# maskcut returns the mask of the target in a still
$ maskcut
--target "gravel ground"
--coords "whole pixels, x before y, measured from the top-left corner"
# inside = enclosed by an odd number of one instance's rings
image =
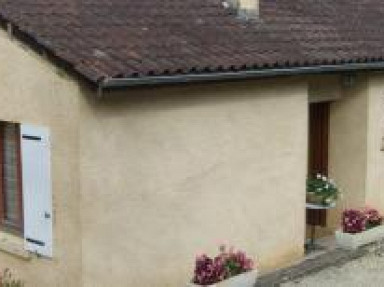
[[[318,273],[290,282],[282,284],[281,287],[301,287],[308,286],[335,287],[339,286],[358,287],[364,286],[365,287],[384,287],[384,252],[375,252],[367,255],[357,260],[348,263],[342,266],[336,266],[330,267]]]

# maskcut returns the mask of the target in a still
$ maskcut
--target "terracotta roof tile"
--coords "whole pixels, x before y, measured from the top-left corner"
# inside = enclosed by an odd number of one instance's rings
[[[384,56],[384,2],[379,0],[260,0],[260,19],[247,22],[237,18],[231,10],[225,8],[221,0],[0,0],[0,17],[10,22],[60,58],[72,65],[74,69],[95,83],[105,77],[132,77],[154,75],[234,70],[257,68],[296,66],[309,66],[340,62],[354,62],[381,61]]]

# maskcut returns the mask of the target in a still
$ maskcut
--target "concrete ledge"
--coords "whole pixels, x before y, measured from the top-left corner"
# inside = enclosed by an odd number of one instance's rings
[[[23,239],[17,237],[6,233],[0,232],[0,251],[4,252],[8,254],[12,255],[24,260],[30,260],[32,257],[30,253],[24,249],[24,244]]]
[[[211,285],[205,287],[252,287],[256,281],[257,279],[257,270],[254,270],[247,272],[225,280]],[[191,283],[187,286],[190,287],[203,287],[202,285],[198,285]]]
[[[373,252],[383,247],[377,244],[363,247],[356,250],[349,250],[337,249],[329,251],[310,259],[305,259],[300,263],[290,267],[275,271],[275,272],[259,277],[255,287],[274,287],[286,282],[295,280],[320,271],[328,267],[333,266],[343,265],[348,262],[359,258],[371,252]]]
[[[362,246],[383,240],[384,238],[384,226],[380,226],[355,234],[351,234],[345,233],[341,231],[336,231],[335,235],[336,241],[338,246],[345,249],[354,250]]]

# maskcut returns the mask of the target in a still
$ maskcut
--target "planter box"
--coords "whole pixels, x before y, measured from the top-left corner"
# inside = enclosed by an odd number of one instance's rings
[[[341,231],[336,231],[335,235],[336,239],[337,246],[341,247],[342,248],[351,250],[356,249],[362,246],[384,239],[384,226],[382,225],[357,234],[351,234],[345,233]]]
[[[208,285],[204,287],[252,287],[255,285],[257,278],[257,271],[253,270],[228,279],[218,283],[212,285]],[[187,286],[190,287],[202,287],[202,285],[198,285],[191,283]]]

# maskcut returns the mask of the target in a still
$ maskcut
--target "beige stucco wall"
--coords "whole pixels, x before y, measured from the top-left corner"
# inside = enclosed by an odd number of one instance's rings
[[[330,176],[335,179],[342,193],[342,197],[339,201],[337,209],[330,212],[329,227],[333,230],[339,228],[340,224],[340,216],[343,209],[348,208],[359,208],[365,206],[366,194],[366,172],[367,150],[367,138],[368,100],[367,80],[366,75],[361,74],[357,76],[355,84],[349,87],[344,85],[341,86],[341,99],[331,104],[330,125],[330,143],[329,160]]]
[[[79,145],[78,134],[79,102],[79,89],[77,83],[66,76],[59,75],[57,69],[47,61],[28,49],[23,47],[16,41],[11,41],[4,32],[0,30],[0,120],[20,122],[46,126],[50,128],[52,145],[52,168],[54,215],[54,259],[50,260],[34,257],[30,260],[24,260],[0,251],[0,268],[8,267],[19,277],[23,278],[29,287],[41,287],[50,286],[75,287],[80,286],[81,276],[81,235],[79,215],[79,167],[78,163]],[[11,247],[20,247],[21,239],[13,238]],[[0,233],[0,242],[4,239],[4,234]]]
[[[331,235],[335,230],[340,228],[341,213],[346,208],[360,208],[364,207],[367,201],[367,184],[372,180],[368,178],[367,167],[367,161],[368,155],[371,149],[368,145],[368,121],[372,114],[369,105],[369,99],[368,78],[366,73],[356,74],[352,85],[347,85],[344,76],[340,75],[314,76],[309,78],[309,93],[311,102],[331,101],[329,136],[329,176],[335,180],[339,187],[342,194],[335,209],[328,211],[328,219],[327,228],[319,229],[318,234],[319,237]]]
[[[348,208],[362,208],[368,205],[384,212],[384,151],[384,95],[384,73],[362,73],[354,75],[355,79],[351,86],[345,84],[343,76],[323,76],[311,77],[309,83],[309,90],[310,100],[314,102],[331,100],[329,159],[330,176],[336,180],[342,192],[342,197],[339,201],[336,209],[329,212],[327,229],[319,230],[318,236],[330,235],[336,229],[340,228],[340,222],[342,210]]]
[[[362,208],[366,206],[377,208],[384,213],[384,197],[383,193],[384,187],[384,155],[383,151],[384,121],[384,93],[383,74],[377,73],[363,74],[356,74],[355,82],[350,86],[343,84],[342,77],[339,77],[339,88],[335,88],[335,81],[329,81],[327,85],[323,84],[319,85],[322,81],[316,81],[318,86],[328,87],[326,93],[321,92],[317,94],[323,94],[325,98],[338,90],[340,94],[331,104],[329,162],[330,176],[334,178],[339,185],[342,192],[342,197],[339,201],[337,208],[329,213],[328,232],[339,228],[342,210],[348,208]]]
[[[384,121],[384,77],[382,73],[371,73],[369,74],[358,74],[354,85],[350,87],[342,87],[342,99],[331,104],[330,162],[331,174],[338,182],[344,195],[340,201],[338,209],[332,212],[329,224],[332,230],[339,227],[341,211],[346,208],[362,208],[368,205],[384,212],[384,155],[383,151]]]
[[[352,85],[347,85],[345,76],[341,75],[337,75],[315,76],[309,77],[309,94],[310,102],[331,101],[329,136],[329,171],[330,177],[334,179],[339,186],[342,193],[336,208],[332,210],[328,211],[328,220],[326,228],[318,228],[317,235],[320,237],[332,235],[335,230],[340,228],[341,212],[347,208],[361,208],[365,206],[368,201],[369,193],[368,185],[375,184],[371,177],[370,179],[369,173],[374,173],[379,178],[380,170],[378,169],[377,152],[370,155],[372,151],[378,150],[377,147],[370,147],[368,142],[369,134],[368,128],[370,121],[372,125],[377,122],[377,118],[381,112],[377,110],[376,105],[373,100],[378,98],[371,96],[367,74],[362,73],[354,75]],[[370,172],[368,171],[367,162],[369,155],[377,165]],[[378,194],[372,194],[372,202],[376,200]],[[377,137],[379,133],[375,132],[371,137]],[[377,131],[378,122],[372,130]],[[373,143],[380,144],[375,138]]]
[[[366,204],[380,209],[384,214],[384,77],[383,73],[376,73],[369,76],[368,87],[369,94],[368,99],[368,133],[367,144],[368,148],[367,159],[367,176],[366,189],[367,193]]]
[[[81,112],[81,159],[83,235],[82,239],[84,286],[91,287],[120,285],[129,286],[183,286],[191,278],[195,255],[203,252],[214,253],[221,242],[232,244],[247,251],[251,256],[259,259],[263,271],[302,257],[304,241],[305,180],[307,164],[307,84],[295,79],[199,85],[168,88],[132,89],[118,95],[107,95],[102,99],[96,99],[92,93],[84,101]]]
[[[0,107],[0,119],[46,126],[51,129],[54,212],[54,256],[52,260],[37,258],[24,260],[0,250],[1,267],[8,267],[26,282],[28,287],[61,286],[181,286],[191,277],[195,255],[202,252],[215,252],[219,244],[226,243],[238,246],[259,259],[262,271],[289,263],[303,255],[304,213],[307,130],[307,84],[297,79],[273,80],[226,84],[213,84],[151,89],[132,89],[121,95],[97,100],[94,93],[84,86],[81,90],[77,82],[45,60],[16,41],[11,41],[4,32],[0,32],[0,94],[3,103]],[[6,237],[16,247],[22,240],[0,234],[0,241]]]
[[[331,75],[325,75],[307,76],[306,78],[308,82],[309,103],[332,102],[341,100],[342,96],[342,81],[340,75],[335,75],[329,74]]]

